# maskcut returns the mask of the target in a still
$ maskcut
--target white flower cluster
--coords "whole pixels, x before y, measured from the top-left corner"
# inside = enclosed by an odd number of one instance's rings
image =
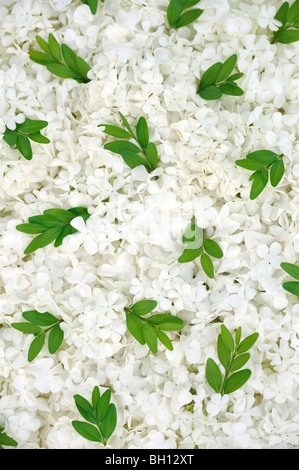
[[[94,386],[111,387],[119,424],[107,445],[113,448],[207,448],[291,448],[299,446],[299,305],[296,297],[281,288],[288,276],[280,267],[281,261],[296,263],[299,251],[298,225],[299,219],[299,44],[271,44],[271,36],[280,24],[273,18],[281,2],[273,0],[269,6],[262,0],[201,0],[200,7],[205,11],[195,23],[178,30],[169,30],[166,17],[167,0],[105,0],[94,17],[79,0],[2,0],[0,7],[0,134],[27,118],[48,120],[45,135],[52,141],[47,146],[32,142],[33,159],[29,162],[0,138],[0,191],[0,422],[22,448],[95,448],[99,446],[78,436],[70,422],[80,418],[72,395],[80,394],[89,399]],[[260,337],[253,348],[248,366],[253,372],[249,381],[232,395],[217,395],[206,382],[205,367],[208,357],[216,359],[217,338],[223,321],[231,332],[241,325],[243,337],[258,331]],[[120,156],[102,148],[109,139],[98,124],[119,122],[120,110],[134,126],[142,114],[149,124],[150,140],[156,143],[159,154],[159,167],[149,175],[142,166],[131,171]],[[186,321],[181,334],[171,333],[173,352],[160,345],[157,356],[138,343],[126,329],[124,307],[144,298],[157,300],[159,312],[170,312]],[[79,217],[71,222],[78,232],[65,238],[61,247],[47,246],[25,257],[23,252],[32,237],[16,231],[15,226],[51,207],[67,208],[84,205],[91,215],[85,225]],[[60,79],[29,59],[28,50],[36,48],[35,34],[45,37],[52,32],[60,43],[65,42],[92,66],[90,84]],[[63,319],[64,343],[53,357],[45,347],[31,364],[26,359],[32,337],[10,327],[11,323],[21,321],[23,310],[47,311]],[[284,154],[285,176],[277,188],[267,187],[255,201],[249,199],[248,171],[235,166],[235,160],[263,147]],[[245,93],[242,97],[223,96],[220,101],[203,101],[196,93],[199,78],[215,61],[222,61],[236,52],[239,70],[245,74],[239,83]],[[183,265],[176,262],[184,249],[181,238],[192,217],[222,247],[224,258],[214,261],[215,279],[207,279],[198,260]]]

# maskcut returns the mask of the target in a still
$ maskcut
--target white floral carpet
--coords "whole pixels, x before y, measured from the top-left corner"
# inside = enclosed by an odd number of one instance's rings
[[[90,400],[93,386],[110,387],[117,410],[117,425],[107,448],[135,449],[140,448],[178,449],[191,448],[294,448],[299,446],[299,299],[281,287],[289,277],[280,267],[281,262],[297,263],[299,250],[298,222],[299,218],[299,44],[270,44],[277,23],[273,19],[281,0],[202,0],[199,5],[205,12],[190,26],[175,30],[169,28],[166,15],[168,0],[105,0],[95,16],[78,0],[0,0],[0,132],[23,116],[49,121],[45,134],[52,142],[47,145],[33,144],[33,159],[28,161],[1,139],[0,258],[0,423],[21,448],[103,448],[101,444],[89,442],[74,431],[72,420],[80,419],[73,397],[77,393]],[[248,366],[253,374],[244,386],[230,395],[217,395],[207,382],[205,372],[207,357],[217,358],[217,338],[222,322],[232,332],[241,326],[243,336],[259,332]],[[158,146],[159,167],[149,175],[143,167],[129,168],[120,156],[102,148],[110,139],[98,125],[103,123],[120,124],[119,111],[134,125],[140,116],[147,118],[151,140]],[[180,334],[171,333],[173,352],[160,345],[156,356],[137,342],[127,330],[124,308],[141,299],[157,299],[159,312],[169,312],[185,320]],[[16,226],[52,207],[66,208],[85,205],[92,216],[56,249],[52,244],[26,256],[23,251],[33,237],[17,231]],[[28,49],[37,49],[35,35],[46,38],[50,32],[73,49],[91,65],[90,82],[81,85],[72,79],[60,79],[29,59]],[[63,319],[64,341],[58,352],[52,356],[45,347],[34,361],[28,363],[27,354],[32,337],[10,327],[11,323],[22,321],[23,310],[47,311]],[[250,200],[249,173],[234,163],[251,151],[266,148],[284,154],[285,175],[276,189],[268,185],[256,200]],[[244,91],[244,96],[224,96],[218,101],[204,101],[196,92],[200,77],[208,67],[237,53],[237,67],[245,75],[238,82]],[[182,265],[177,261],[184,248],[181,238],[192,217],[222,247],[224,258],[214,261],[215,277],[209,280],[197,260]]]

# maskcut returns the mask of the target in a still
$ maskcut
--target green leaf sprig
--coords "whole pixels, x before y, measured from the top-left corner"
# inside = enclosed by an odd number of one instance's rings
[[[279,9],[276,14],[274,18],[282,23],[282,26],[278,30],[273,33],[272,43],[279,42],[283,44],[289,44],[295,42],[299,40],[299,0],[297,0],[290,6],[288,2],[284,2]]]
[[[106,446],[108,440],[115,428],[117,423],[117,414],[115,404],[110,404],[111,390],[107,389],[101,396],[100,391],[98,386],[93,388],[91,404],[83,397],[79,395],[74,395],[75,404],[82,417],[89,422],[76,421],[72,421],[72,424],[75,429],[80,435],[88,440],[95,442],[101,442]]]
[[[55,240],[54,246],[56,247],[61,246],[63,239],[67,236],[78,231],[70,225],[71,220],[79,216],[83,218],[85,222],[90,216],[85,207],[75,207],[67,210],[58,208],[56,209],[48,209],[44,211],[42,215],[33,216],[28,219],[29,223],[16,225],[16,229],[21,232],[29,234],[39,234],[27,247],[24,252],[24,254],[28,254],[51,243]]]
[[[209,278],[214,278],[214,269],[213,264],[211,259],[208,255],[219,259],[223,257],[223,253],[219,245],[213,240],[204,237],[204,230],[200,228],[193,222],[187,229],[184,233],[182,239],[183,243],[186,244],[186,248],[184,250],[182,255],[177,259],[181,263],[186,263],[192,261],[200,256],[201,265],[204,271]]]
[[[203,10],[198,8],[194,9],[189,9],[194,6],[200,2],[200,0],[170,0],[167,11],[167,17],[170,27],[177,29],[181,27],[186,26],[195,21],[203,12]],[[184,13],[183,11],[187,9]]]
[[[272,186],[276,187],[282,178],[285,170],[283,160],[283,154],[279,155],[269,150],[260,150],[247,154],[246,159],[238,160],[234,163],[239,166],[246,169],[254,171],[254,173],[249,177],[249,181],[253,181],[250,193],[250,199],[254,200],[263,190],[267,184],[269,179],[268,169],[270,172],[270,181]]]
[[[48,121],[38,120],[33,120],[26,118],[24,122],[20,124],[16,124],[16,129],[12,130],[7,127],[4,133],[3,138],[6,143],[12,147],[16,146],[22,155],[28,160],[32,160],[32,149],[31,145],[30,140],[40,143],[45,144],[49,143],[50,141],[47,137],[43,136],[39,131],[44,128],[48,125]]]
[[[1,425],[0,428],[0,449],[3,449],[3,446],[16,447],[18,444],[14,439],[10,437],[4,432],[4,429]]]
[[[155,314],[144,318],[144,316],[153,311],[157,306],[157,302],[154,300],[142,300],[132,305],[129,309],[125,307],[127,328],[130,332],[141,345],[147,344],[150,350],[154,354],[156,354],[158,350],[158,338],[164,346],[171,351],[173,350],[173,346],[168,336],[163,331],[174,331],[183,329],[184,324],[183,320],[169,314]]]
[[[88,71],[92,68],[68,46],[62,43],[61,47],[51,32],[48,37],[48,44],[44,39],[37,35],[36,40],[43,52],[37,51],[29,51],[28,53],[31,60],[41,65],[45,65],[48,70],[55,75],[62,78],[71,78],[75,80],[79,83],[87,83],[91,81],[87,75]]]
[[[250,355],[247,351],[252,347],[258,338],[259,334],[257,332],[250,335],[240,342],[241,336],[241,326],[237,329],[234,342],[232,335],[224,325],[221,325],[221,332],[218,337],[217,344],[217,355],[225,371],[223,378],[220,369],[213,359],[209,358],[206,365],[206,377],[209,384],[216,392],[222,395],[232,393],[245,384],[251,375],[251,371],[248,369],[239,370],[248,362]]]
[[[81,0],[82,3],[87,4],[90,8],[92,14],[95,15],[97,11],[98,4],[98,0]],[[105,0],[99,0],[103,3],[104,3]]]
[[[134,133],[126,118],[119,111],[119,114],[123,123],[126,128],[126,131],[121,127],[108,124],[101,124],[97,127],[105,126],[104,132],[109,135],[121,139],[117,141],[108,143],[104,145],[104,148],[113,152],[121,155],[126,164],[131,168],[134,168],[138,166],[143,165],[149,173],[158,167],[158,152],[155,144],[149,141],[149,131],[147,123],[144,117],[140,117],[138,120],[136,130],[136,136]],[[122,139],[134,139],[138,145],[136,145],[132,142]],[[141,152],[143,156],[139,155]]]
[[[52,354],[56,353],[62,342],[65,334],[59,325],[63,320],[57,318],[48,312],[41,313],[35,310],[31,310],[29,311],[23,312],[22,316],[27,322],[12,323],[11,326],[16,329],[26,334],[32,334],[35,336],[29,348],[28,355],[28,361],[31,362],[40,352],[45,342],[46,334],[50,331],[48,338],[48,349],[51,355]]]
[[[244,91],[234,82],[243,76],[243,73],[235,73],[230,75],[235,67],[237,59],[237,55],[233,53],[224,63],[218,62],[214,64],[203,73],[197,91],[201,98],[208,100],[215,100],[221,98],[223,94],[236,96],[240,96],[244,94]]]
[[[295,281],[290,281],[283,283],[283,288],[287,290],[289,292],[297,296],[299,296],[299,266],[296,266],[295,264],[283,262],[280,266],[291,276],[295,279],[297,280]]]

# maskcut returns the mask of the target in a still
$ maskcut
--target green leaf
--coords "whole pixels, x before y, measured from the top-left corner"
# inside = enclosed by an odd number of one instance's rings
[[[203,12],[203,10],[199,9],[194,9],[187,11],[182,14],[177,22],[176,21],[175,27],[178,28],[186,26],[195,21]]]
[[[94,410],[92,406],[85,398],[80,395],[76,394],[74,397],[75,403],[78,410],[82,417],[88,421],[94,424],[96,424],[96,420],[94,414]]]
[[[31,160],[32,158],[32,150],[30,142],[28,138],[22,135],[18,134],[16,139],[16,143],[17,147],[20,152],[27,160]]]
[[[28,221],[33,224],[36,224],[41,225],[47,228],[56,227],[58,223],[57,219],[50,216],[42,215],[39,215],[35,216],[29,217]]]
[[[221,388],[222,382],[222,377],[221,372],[219,368],[213,359],[209,358],[207,361],[206,368],[206,377],[209,384],[216,392],[217,393],[219,393]]]
[[[149,143],[146,148],[145,153],[148,161],[150,165],[153,169],[156,169],[158,165],[158,152],[155,144],[153,143]]]
[[[235,345],[238,346],[240,342],[241,336],[241,327],[238,327],[237,332],[236,330],[235,341]]]
[[[132,169],[141,165],[145,167],[148,172],[151,172],[152,170],[145,159],[139,155],[134,152],[132,152],[128,150],[123,150],[122,152],[121,150],[121,155],[126,164]]]
[[[26,311],[22,313],[23,318],[27,320],[27,321],[39,326],[49,326],[54,324],[58,321],[56,317],[48,312],[41,313],[35,310],[29,310],[31,311]]]
[[[16,144],[17,136],[17,132],[14,130],[10,130],[7,126],[5,132],[3,136],[3,140],[9,145],[11,146],[15,146]]]
[[[277,154],[269,150],[258,150],[247,154],[246,158],[252,160],[252,159],[264,164],[265,165],[270,165],[274,163],[277,159]]]
[[[214,100],[218,99],[222,97],[222,92],[219,87],[218,89],[216,86],[208,86],[204,88],[199,90],[199,94],[201,97],[202,98],[208,100]]]
[[[272,186],[275,187],[276,187],[281,180],[284,174],[285,168],[284,169],[284,164],[282,159],[278,159],[272,166],[270,172],[270,181]]]
[[[61,46],[61,50],[63,58],[67,66],[75,73],[77,73],[76,55],[74,51],[68,46],[66,44],[62,44]]]
[[[203,229],[198,227],[196,224],[191,224],[186,230],[183,235],[182,238],[183,243],[187,244],[189,250],[194,249],[198,249],[202,248],[203,242]]]
[[[133,314],[126,314],[126,321],[127,327],[130,332],[134,337],[141,345],[145,345],[145,342],[142,331],[143,325],[143,323],[141,319]]]
[[[243,340],[239,345],[237,349],[237,353],[240,354],[245,352],[249,350],[254,344],[257,340],[259,336],[259,334],[257,333],[252,333],[254,334],[250,335]]]
[[[141,151],[141,149],[137,146],[131,142],[127,141],[119,140],[120,141],[109,142],[104,145],[104,149],[111,151],[120,155],[123,150],[129,150],[129,151],[137,153]]]
[[[158,338],[165,347],[171,351],[173,350],[173,346],[169,338],[163,331],[159,330],[156,331]]]
[[[224,388],[224,394],[228,394],[232,393],[238,389],[246,383],[249,378],[252,372],[248,369],[244,369],[233,374],[225,381]]]
[[[208,87],[215,84],[217,80],[218,73],[222,66],[222,62],[218,62],[214,64],[204,72],[201,78],[200,83],[200,89],[202,89],[206,87]]]
[[[289,7],[289,3],[288,2],[284,2],[278,10],[274,18],[275,19],[281,22],[283,26],[284,26],[286,22],[286,18]]]
[[[59,62],[63,59],[62,58],[60,46],[59,44],[53,35],[53,34],[50,33],[48,37],[48,43],[51,55],[52,55],[53,59]]]
[[[102,439],[98,429],[94,426],[91,424],[79,421],[72,421],[72,424],[75,430],[83,437],[90,441],[97,442],[102,442]]]
[[[205,250],[209,255],[219,259],[223,257],[223,253],[220,247],[214,240],[206,239],[205,239],[203,243],[204,248]]]
[[[227,81],[232,82],[233,82],[238,79],[243,77],[244,75],[244,73],[238,72],[240,73],[236,73],[230,76],[227,80]]]
[[[181,263],[186,263],[192,261],[198,257],[202,251],[202,249],[200,248],[198,249],[186,249],[184,250],[182,255],[178,258],[178,262]]]
[[[11,326],[17,330],[23,333],[28,334],[33,334],[35,335],[41,332],[42,330],[40,327],[34,324],[30,323],[21,322],[19,323],[12,323]]]
[[[253,181],[250,193],[250,199],[253,200],[258,197],[258,196],[263,190],[267,184],[268,180],[268,173],[265,169],[257,175]]]
[[[109,389],[107,389],[100,398],[97,405],[96,412],[98,422],[102,422],[103,419],[107,413],[108,412],[111,395],[111,390]]]
[[[128,132],[121,128],[117,126],[105,124],[101,124],[97,126],[99,127],[103,126],[106,128],[102,131],[109,135],[118,138],[131,138],[131,136]]]
[[[39,133],[41,132],[36,132],[38,133],[35,133],[28,135],[29,139],[31,139],[31,140],[39,143],[46,144],[50,143],[50,140],[46,137],[41,134]]]
[[[142,334],[145,341],[152,353],[155,354],[157,353],[157,337],[156,330],[150,325],[146,323],[143,324]]]
[[[96,408],[100,398],[100,391],[98,386],[95,386],[92,393],[92,405],[95,410]]]
[[[119,113],[119,114],[123,123],[133,138],[133,133],[132,129],[124,115],[120,112]]]
[[[169,314],[156,314],[147,318],[147,321],[156,326],[160,329],[166,331],[173,331],[180,330],[183,328],[184,324],[183,320],[177,317],[173,316]]]
[[[285,30],[278,35],[276,40],[281,43],[284,44],[289,44],[295,42],[299,40],[299,31],[297,30]]]
[[[95,15],[97,10],[98,4],[98,0],[88,0],[85,2],[83,3],[87,3],[90,8],[92,14]],[[105,0],[101,0],[102,2]]]
[[[45,65],[57,63],[46,54],[42,52],[38,51],[28,51],[29,58],[33,61],[41,65]]]
[[[15,440],[10,437],[5,433],[4,432],[0,432],[0,445],[3,446],[1,445],[15,447],[19,444],[15,441]]]
[[[131,309],[136,315],[145,315],[149,313],[154,310],[157,306],[158,305],[157,301],[153,300],[143,300],[139,301],[132,306]]]
[[[60,346],[62,342],[64,337],[64,333],[63,331],[57,323],[52,329],[49,334],[48,341],[48,347],[50,354],[54,354],[58,349]]]
[[[281,268],[294,278],[294,279],[299,280],[299,266],[296,266],[295,264],[283,262],[283,263],[280,264]]]
[[[75,60],[77,68],[77,73],[82,77],[84,82],[86,83],[91,81],[91,79],[89,79],[87,75],[91,68],[87,62],[82,58],[77,55],[75,56]]]
[[[214,276],[214,269],[213,264],[209,256],[204,253],[205,254],[202,254],[200,258],[201,264],[202,267],[204,271],[209,278],[213,278]]]
[[[38,44],[44,52],[46,52],[47,55],[50,55],[50,48],[48,44],[43,38],[38,35],[36,35],[35,38]]]
[[[30,362],[38,355],[42,348],[44,344],[45,340],[45,334],[42,333],[35,337],[35,338],[32,342],[29,348],[28,355],[28,361]]]
[[[217,354],[221,363],[224,367],[226,369],[227,369],[230,363],[231,357],[231,353],[227,348],[224,343],[222,339],[222,335],[220,335],[218,336],[217,345]]]
[[[140,117],[137,123],[136,132],[138,141],[142,148],[145,149],[147,146],[149,142],[149,132],[147,123],[144,117]]]
[[[228,329],[226,328],[224,324],[222,324],[221,327],[221,335],[223,342],[227,349],[231,352],[233,352],[234,348],[234,341],[232,336]]]
[[[299,15],[299,0],[295,0],[295,1],[290,7],[287,12],[286,17],[288,23],[291,23],[297,19]]]
[[[50,63],[52,64],[48,64],[47,67],[48,71],[49,71],[55,75],[62,78],[71,78],[76,79],[76,74],[64,64]]]
[[[49,216],[54,218],[61,222],[65,223],[69,223],[71,220],[75,218],[74,214],[67,210],[59,208],[51,208],[53,209],[48,209],[43,212],[43,213],[45,216]]]
[[[248,170],[252,170],[254,171],[259,170],[264,168],[265,164],[257,161],[258,160],[250,159],[243,159],[241,160],[236,160],[235,163],[238,166]]]
[[[292,282],[287,282],[283,283],[283,288],[289,292],[295,295],[299,296],[299,282],[291,281]]]
[[[89,218],[90,214],[88,212],[86,207],[74,207],[67,210],[73,213],[77,216],[81,215],[82,216],[87,215]]]
[[[54,228],[50,228],[46,231],[36,237],[27,247],[24,252],[24,254],[29,254],[36,250],[40,248],[42,248],[49,244],[56,239],[59,234],[61,231],[61,227],[52,227]]]
[[[44,128],[48,125],[48,121],[36,120],[31,120],[27,118],[26,118],[24,122],[22,124],[18,125],[18,129],[17,130],[22,132],[26,134],[32,134],[37,132]]]
[[[76,229],[70,225],[65,225],[67,226],[64,226],[59,234],[56,239],[54,245],[54,247],[58,247],[62,245],[62,242],[65,237],[78,231]]]
[[[170,0],[167,11],[167,18],[168,22],[171,27],[175,26],[175,25],[179,18],[182,12],[183,8],[183,0]]]
[[[237,60],[237,56],[238,55],[234,54],[228,58],[224,63],[222,63],[217,75],[217,83],[223,81],[227,78],[228,78],[231,73],[235,67]]]
[[[244,91],[233,82],[226,82],[224,83],[219,85],[219,89],[220,89],[222,93],[229,95],[236,96],[240,96],[244,94]]]
[[[194,6],[200,2],[200,0],[184,0],[183,8],[186,9],[191,7]]]
[[[230,370],[232,372],[241,369],[248,361],[250,357],[250,354],[248,353],[244,353],[234,358],[231,365]]]
[[[28,223],[24,223],[26,224],[20,224],[16,226],[16,229],[21,232],[29,234],[38,234],[44,232],[46,229],[46,227],[42,226],[43,225]]]
[[[114,404],[110,404],[109,407],[108,411],[101,424],[100,428],[105,440],[108,440],[109,438],[112,434],[115,429],[117,422],[117,415],[116,408]]]

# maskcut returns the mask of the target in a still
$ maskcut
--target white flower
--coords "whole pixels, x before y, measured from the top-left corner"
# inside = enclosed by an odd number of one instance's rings
[[[275,14],[276,16],[277,8],[273,6],[262,5],[261,9],[258,15],[257,21],[258,25],[262,28],[266,28],[269,27],[272,31],[276,31],[281,26],[281,22],[277,20],[274,19]]]
[[[245,424],[241,422],[237,423],[232,423],[228,422],[222,424],[222,429],[224,433],[231,437],[243,448],[249,448],[251,443],[251,439],[248,433],[246,433],[247,428]]]

